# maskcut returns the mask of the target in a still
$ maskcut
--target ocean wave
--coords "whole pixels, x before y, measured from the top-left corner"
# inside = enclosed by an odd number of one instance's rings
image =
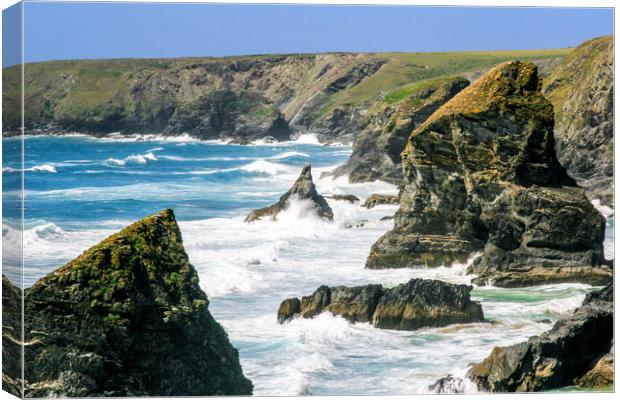
[[[40,165],[37,165],[33,167],[23,169],[24,172],[38,172],[57,173],[56,167],[52,165],[48,164],[44,164]],[[20,172],[20,169],[16,169],[9,167],[4,167],[1,172],[12,173]]]
[[[159,159],[152,152],[148,152],[150,153],[135,155],[131,155],[123,159],[110,158],[104,161],[106,164],[118,166],[124,166],[128,164],[135,164],[144,165],[151,161],[156,161]]]

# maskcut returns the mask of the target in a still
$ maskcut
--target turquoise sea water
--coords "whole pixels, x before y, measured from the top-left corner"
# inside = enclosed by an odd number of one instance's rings
[[[293,183],[305,163],[312,163],[315,181],[321,194],[354,194],[363,199],[373,193],[397,193],[396,187],[383,183],[349,184],[345,178],[320,177],[346,160],[352,148],[320,146],[312,136],[303,136],[300,140],[272,145],[235,146],[216,142],[199,142],[186,137],[165,140],[155,137],[96,139],[84,136],[65,137],[26,137],[24,238],[25,286],[132,222],[169,206],[175,210],[189,257],[200,274],[201,285],[211,299],[211,310],[238,349],[245,374],[254,382],[256,395],[335,394],[408,394],[426,391],[425,387],[446,374],[463,374],[469,363],[481,361],[494,346],[517,343],[552,327],[537,320],[554,320],[578,306],[591,286],[568,284],[519,289],[476,287],[472,296],[481,302],[489,323],[460,325],[409,332],[378,330],[367,324],[351,324],[341,318],[325,314],[311,320],[297,320],[282,326],[276,322],[277,307],[284,298],[311,294],[319,285],[399,284],[413,277],[437,278],[452,282],[469,283],[472,277],[465,275],[465,264],[448,268],[371,271],[362,268],[370,247],[394,222],[379,219],[396,211],[396,206],[381,206],[370,210],[344,202],[328,200],[336,215],[333,224],[308,215],[304,203],[296,203],[275,222],[263,221],[247,225],[242,221],[249,210],[273,203]],[[11,267],[18,265],[18,254],[10,250],[19,243],[19,216],[12,211],[11,202],[17,195],[20,139],[4,140],[3,191],[3,234],[5,271],[17,276]],[[606,245],[610,254],[613,247],[613,218],[609,218]],[[366,221],[362,228],[346,228],[359,221]]]

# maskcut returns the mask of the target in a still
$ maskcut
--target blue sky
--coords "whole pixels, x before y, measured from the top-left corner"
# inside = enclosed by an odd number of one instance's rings
[[[341,51],[443,51],[572,47],[589,38],[613,33],[613,13],[611,9],[525,8],[475,8],[372,6],[216,5],[203,4],[54,3],[33,2],[25,4],[25,62],[68,59],[147,57],[212,56],[273,53],[297,53]],[[5,53],[3,66],[18,63],[18,58]]]

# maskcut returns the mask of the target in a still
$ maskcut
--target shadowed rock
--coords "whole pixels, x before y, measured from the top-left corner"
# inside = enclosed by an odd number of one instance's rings
[[[243,376],[236,349],[231,344],[224,330],[213,318],[208,309],[209,301],[199,285],[198,274],[189,261],[182,242],[181,234],[172,210],[166,210],[131,225],[86,251],[76,259],[45,276],[25,291],[25,357],[26,397],[147,396],[248,395],[252,393],[252,383]]]
[[[514,61],[502,64],[488,72],[441,107],[421,126],[412,133],[403,155],[405,174],[394,229],[383,236],[373,245],[366,264],[367,268],[392,268],[448,265],[455,262],[465,262],[474,252],[483,252],[482,256],[468,271],[479,275],[478,283],[493,281],[496,286],[521,286],[557,282],[579,282],[603,284],[611,279],[611,269],[604,265],[603,249],[604,219],[594,208],[557,160],[553,140],[553,106],[540,94],[540,82],[535,64]]]
[[[22,398],[22,291],[11,283],[9,279],[3,274],[2,277],[2,389],[18,397]]]
[[[436,327],[449,325],[455,323],[463,323],[484,321],[482,309],[479,303],[471,301],[469,296],[472,286],[454,285],[434,280],[413,279],[407,283],[386,290],[379,284],[354,287],[337,286],[333,287],[321,286],[310,296],[303,297],[301,301],[296,298],[284,300],[278,312],[278,323],[283,323],[291,319],[297,314],[305,318],[311,318],[322,312],[330,312],[335,315],[339,315],[352,322],[370,322],[376,327],[384,329],[413,330],[425,327]]]
[[[311,167],[308,163],[303,169],[300,175],[291,188],[291,189],[281,196],[277,203],[270,206],[254,210],[247,216],[244,222],[251,222],[266,217],[271,217],[272,220],[276,220],[277,215],[288,208],[291,201],[295,200],[310,201],[309,209],[319,216],[329,220],[333,220],[333,212],[323,196],[318,193],[312,179],[311,171]]]
[[[531,338],[526,342],[506,347],[496,347],[487,358],[470,369],[468,376],[481,390],[495,392],[540,391],[573,385],[581,382],[585,384],[596,371],[592,371],[592,366],[597,366],[599,362],[604,363],[612,345],[613,335],[613,286],[610,284],[602,290],[588,295],[581,306],[572,314],[559,320],[550,331]]]

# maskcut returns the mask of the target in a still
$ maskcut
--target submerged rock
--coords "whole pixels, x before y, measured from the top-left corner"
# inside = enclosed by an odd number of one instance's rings
[[[213,318],[208,309],[209,301],[199,285],[197,272],[190,263],[183,246],[181,235],[172,210],[166,210],[131,225],[86,251],[79,257],[42,278],[25,291],[25,365],[26,393],[27,397],[157,396],[248,395],[252,393],[252,384],[242,373],[237,351],[231,344],[224,330]]]
[[[399,204],[399,199],[397,195],[376,194],[372,194],[372,195],[368,197],[362,206],[369,209],[373,208],[378,205],[395,204]]]
[[[334,171],[334,176],[348,175],[351,183],[366,182],[379,179],[395,184],[399,184],[402,178],[401,153],[405,147],[409,135],[416,127],[420,125],[439,107],[468,85],[469,81],[461,77],[449,77],[417,82],[387,96],[383,102],[379,102],[369,109],[367,114],[360,124],[360,131],[353,144],[353,152],[345,164]]]
[[[583,282],[597,284],[608,282],[611,277],[611,269],[604,265],[603,249],[604,219],[594,208],[557,160],[553,141],[553,107],[540,93],[540,82],[535,64],[514,61],[502,64],[488,72],[441,107],[421,126],[412,133],[403,155],[405,176],[400,193],[400,206],[395,217],[395,227],[373,245],[366,264],[366,268],[389,268],[448,265],[455,262],[465,262],[474,252],[483,252],[482,256],[468,272],[480,275],[478,282],[493,281],[496,286],[519,286],[555,282]]]
[[[586,189],[586,193],[590,199],[597,199],[604,205],[613,207],[613,142],[614,121],[613,110],[614,84],[614,39],[612,35],[586,41],[568,54],[560,65],[553,70],[549,77],[544,80],[543,93],[553,104],[555,113],[555,129],[556,149],[560,163],[565,167],[578,184]]]
[[[3,273],[2,278],[2,390],[21,398],[23,396],[22,387],[22,291],[11,283],[9,279]]]
[[[435,280],[413,279],[406,283],[387,290],[379,284],[351,287],[338,286],[334,287],[321,286],[310,296],[303,297],[300,302],[297,298],[284,300],[278,311],[278,322],[283,323],[291,319],[297,314],[304,318],[311,318],[323,312],[330,312],[335,315],[341,316],[352,322],[370,322],[375,327],[384,329],[413,330],[425,327],[438,327],[458,323],[480,322],[484,319],[482,309],[479,303],[470,300],[471,286],[451,284]]]
[[[602,290],[586,297],[581,307],[572,314],[559,320],[550,331],[531,338],[526,342],[506,347],[496,347],[487,358],[469,370],[468,376],[477,386],[481,390],[493,392],[541,391],[573,385],[582,382],[588,382],[587,374],[596,374],[590,370],[600,362],[604,363],[612,345],[613,335],[613,285],[610,284]]]
[[[272,220],[276,220],[277,215],[288,208],[290,201],[296,200],[309,201],[309,210],[315,212],[319,216],[328,220],[333,220],[333,211],[323,196],[318,193],[312,179],[311,171],[311,167],[308,163],[303,169],[300,175],[291,188],[285,194],[281,196],[277,203],[270,206],[254,210],[247,216],[244,222],[252,222],[260,219],[264,217],[271,217]]]

